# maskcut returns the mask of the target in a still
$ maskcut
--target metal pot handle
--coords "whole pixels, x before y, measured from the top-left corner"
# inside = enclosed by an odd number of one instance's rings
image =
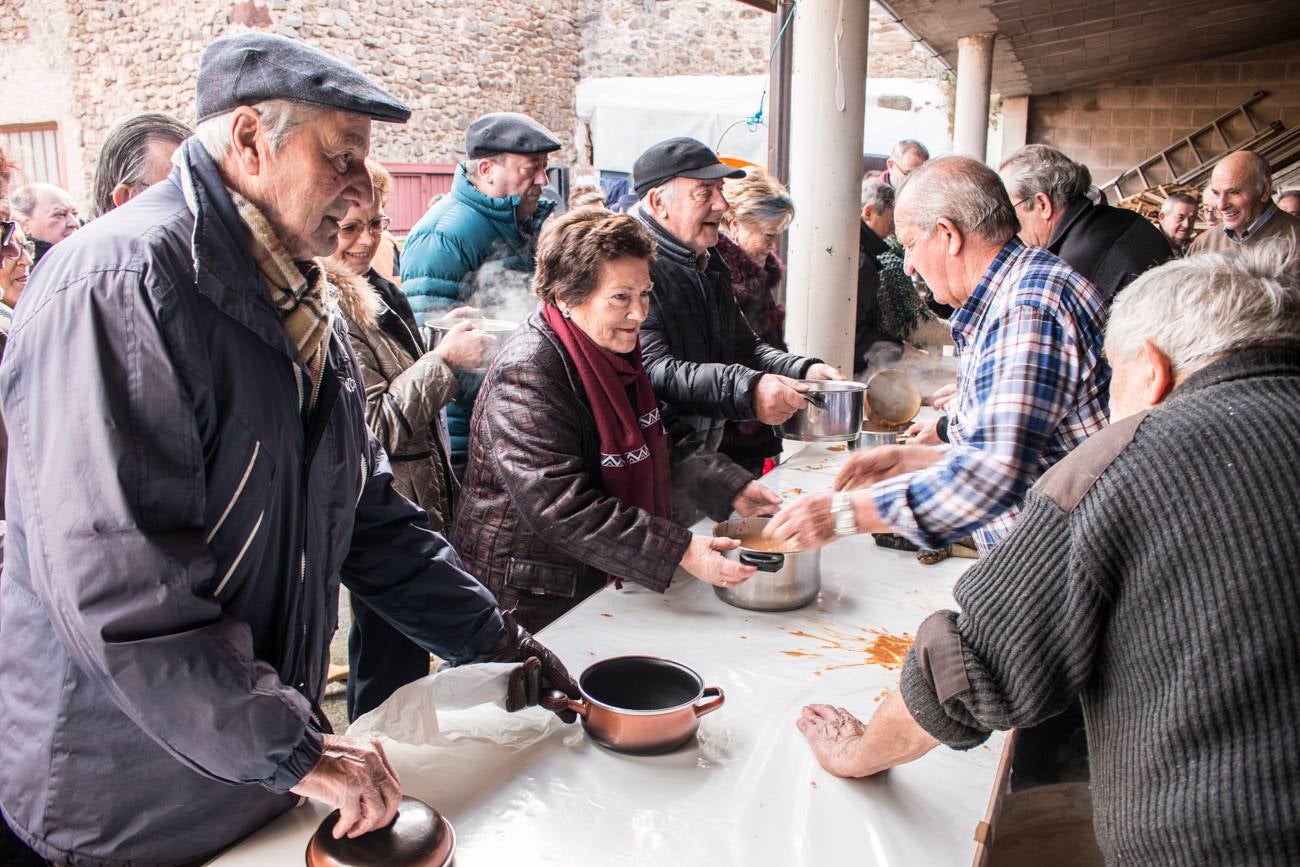
[[[705,687],[700,698],[705,699],[701,703],[694,706],[695,714],[697,718],[701,717],[721,707],[724,702],[725,698],[723,691],[720,687]]]
[[[752,566],[763,572],[778,572],[784,564],[784,554],[775,552],[764,552],[741,550],[738,556],[740,564]]]
[[[572,699],[559,690],[552,689],[546,691],[541,695],[539,703],[542,707],[553,712],[560,712],[566,710],[572,711],[582,718],[586,718],[590,709],[588,704],[580,699]]]

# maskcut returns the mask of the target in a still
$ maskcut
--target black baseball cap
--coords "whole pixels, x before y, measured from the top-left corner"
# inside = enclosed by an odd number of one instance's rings
[[[411,109],[351,66],[305,43],[269,33],[248,32],[216,39],[208,45],[201,58],[196,85],[197,120],[201,121],[233,110],[239,106],[274,99],[283,99],[366,116],[375,120],[403,123],[409,119]]]
[[[634,191],[639,199],[650,190],[676,177],[711,180],[725,178],[742,178],[747,173],[742,169],[730,167],[720,162],[713,150],[703,143],[690,137],[675,137],[652,145],[638,157],[634,164],[632,174]]]

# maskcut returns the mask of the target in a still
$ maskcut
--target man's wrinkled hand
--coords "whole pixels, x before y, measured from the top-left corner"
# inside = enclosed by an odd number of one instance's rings
[[[956,383],[949,383],[939,388],[923,402],[937,409],[942,409],[955,397],[956,391]]]
[[[787,503],[765,527],[763,535],[792,550],[803,551],[820,548],[836,538],[834,517],[831,512],[832,494],[807,494]]]
[[[764,374],[759,379],[754,392],[754,407],[756,418],[764,424],[777,425],[784,423],[797,411],[805,407],[808,403],[802,394],[808,390],[808,385],[787,377],[774,374]]]
[[[805,375],[805,379],[816,381],[842,381],[846,379],[843,373],[833,366],[823,363],[818,363],[811,366],[807,371]]]
[[[780,496],[755,479],[746,485],[732,502],[733,509],[742,517],[750,517],[774,514],[782,501]]]
[[[481,318],[482,315],[480,309],[470,306],[462,306],[451,310],[445,315],[444,319],[455,321],[470,319]]]
[[[906,445],[940,445],[942,441],[938,434],[939,419],[932,419],[927,421],[914,423],[906,430],[905,434],[908,438]]]
[[[290,790],[295,794],[323,802],[339,810],[340,817],[332,832],[334,838],[354,837],[387,826],[396,815],[401,797],[399,781],[378,740],[327,734],[323,736],[322,754],[314,767]]]
[[[945,453],[941,448],[910,445],[880,446],[851,456],[840,471],[834,483],[835,490],[844,491],[864,487],[894,476],[923,469],[943,458]]]

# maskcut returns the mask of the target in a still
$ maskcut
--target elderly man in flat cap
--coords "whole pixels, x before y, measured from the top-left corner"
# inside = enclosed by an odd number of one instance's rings
[[[659,244],[651,272],[655,289],[641,335],[644,362],[657,395],[672,405],[714,450],[720,444],[727,420],[780,424],[806,404],[799,379],[844,379],[838,371],[817,359],[783,352],[759,340],[748,323],[732,291],[730,270],[716,251],[720,221],[729,208],[723,193],[723,179],[743,177],[746,172],[722,164],[707,145],[688,137],[677,137],[655,144],[638,157],[633,168],[633,185],[639,200],[630,213],[647,227]],[[746,515],[768,513],[780,503],[776,495],[738,466],[727,497],[738,500],[737,510]]]
[[[430,208],[408,235],[401,257],[401,285],[419,322],[470,303],[490,315],[521,319],[536,304],[530,288],[538,232],[557,204],[541,197],[549,156],[562,145],[544,126],[522,113],[495,112],[479,117],[467,128],[465,142],[468,159],[457,166],[451,191]],[[458,372],[458,397],[446,408],[452,469],[462,479],[468,455],[469,422],[483,375],[472,372]]]
[[[410,110],[353,69],[306,45],[261,33],[218,39],[204,53],[197,79],[197,133],[180,147],[171,176],[57,246],[26,289],[0,373],[0,392],[14,455],[7,496],[10,533],[0,601],[0,728],[0,806],[15,835],[45,859],[82,865],[186,864],[214,854],[294,805],[298,794],[341,808],[334,834],[355,836],[391,821],[401,791],[377,742],[333,735],[320,708],[341,583],[427,648],[453,661],[539,657],[547,677],[572,690],[562,665],[503,614],[417,507],[394,492],[387,458],[367,431],[362,379],[321,272],[308,263],[333,250],[344,212],[373,195],[365,165],[373,120],[404,122]]]

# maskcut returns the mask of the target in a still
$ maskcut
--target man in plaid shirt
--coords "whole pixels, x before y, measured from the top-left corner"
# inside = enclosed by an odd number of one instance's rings
[[[1009,532],[1026,491],[1052,465],[1106,423],[1109,370],[1101,355],[1107,308],[1095,287],[1052,253],[1025,246],[1016,236],[1019,223],[1000,178],[984,164],[959,156],[930,161],[913,173],[895,209],[898,235],[906,250],[907,268],[920,273],[940,301],[956,308],[950,322],[959,361],[956,396],[948,407],[947,447],[890,446],[853,456],[836,481],[837,494],[808,495],[785,506],[767,529],[778,540],[796,540],[800,548],[814,547],[852,532],[894,532],[932,549],[972,533],[983,553]]]

